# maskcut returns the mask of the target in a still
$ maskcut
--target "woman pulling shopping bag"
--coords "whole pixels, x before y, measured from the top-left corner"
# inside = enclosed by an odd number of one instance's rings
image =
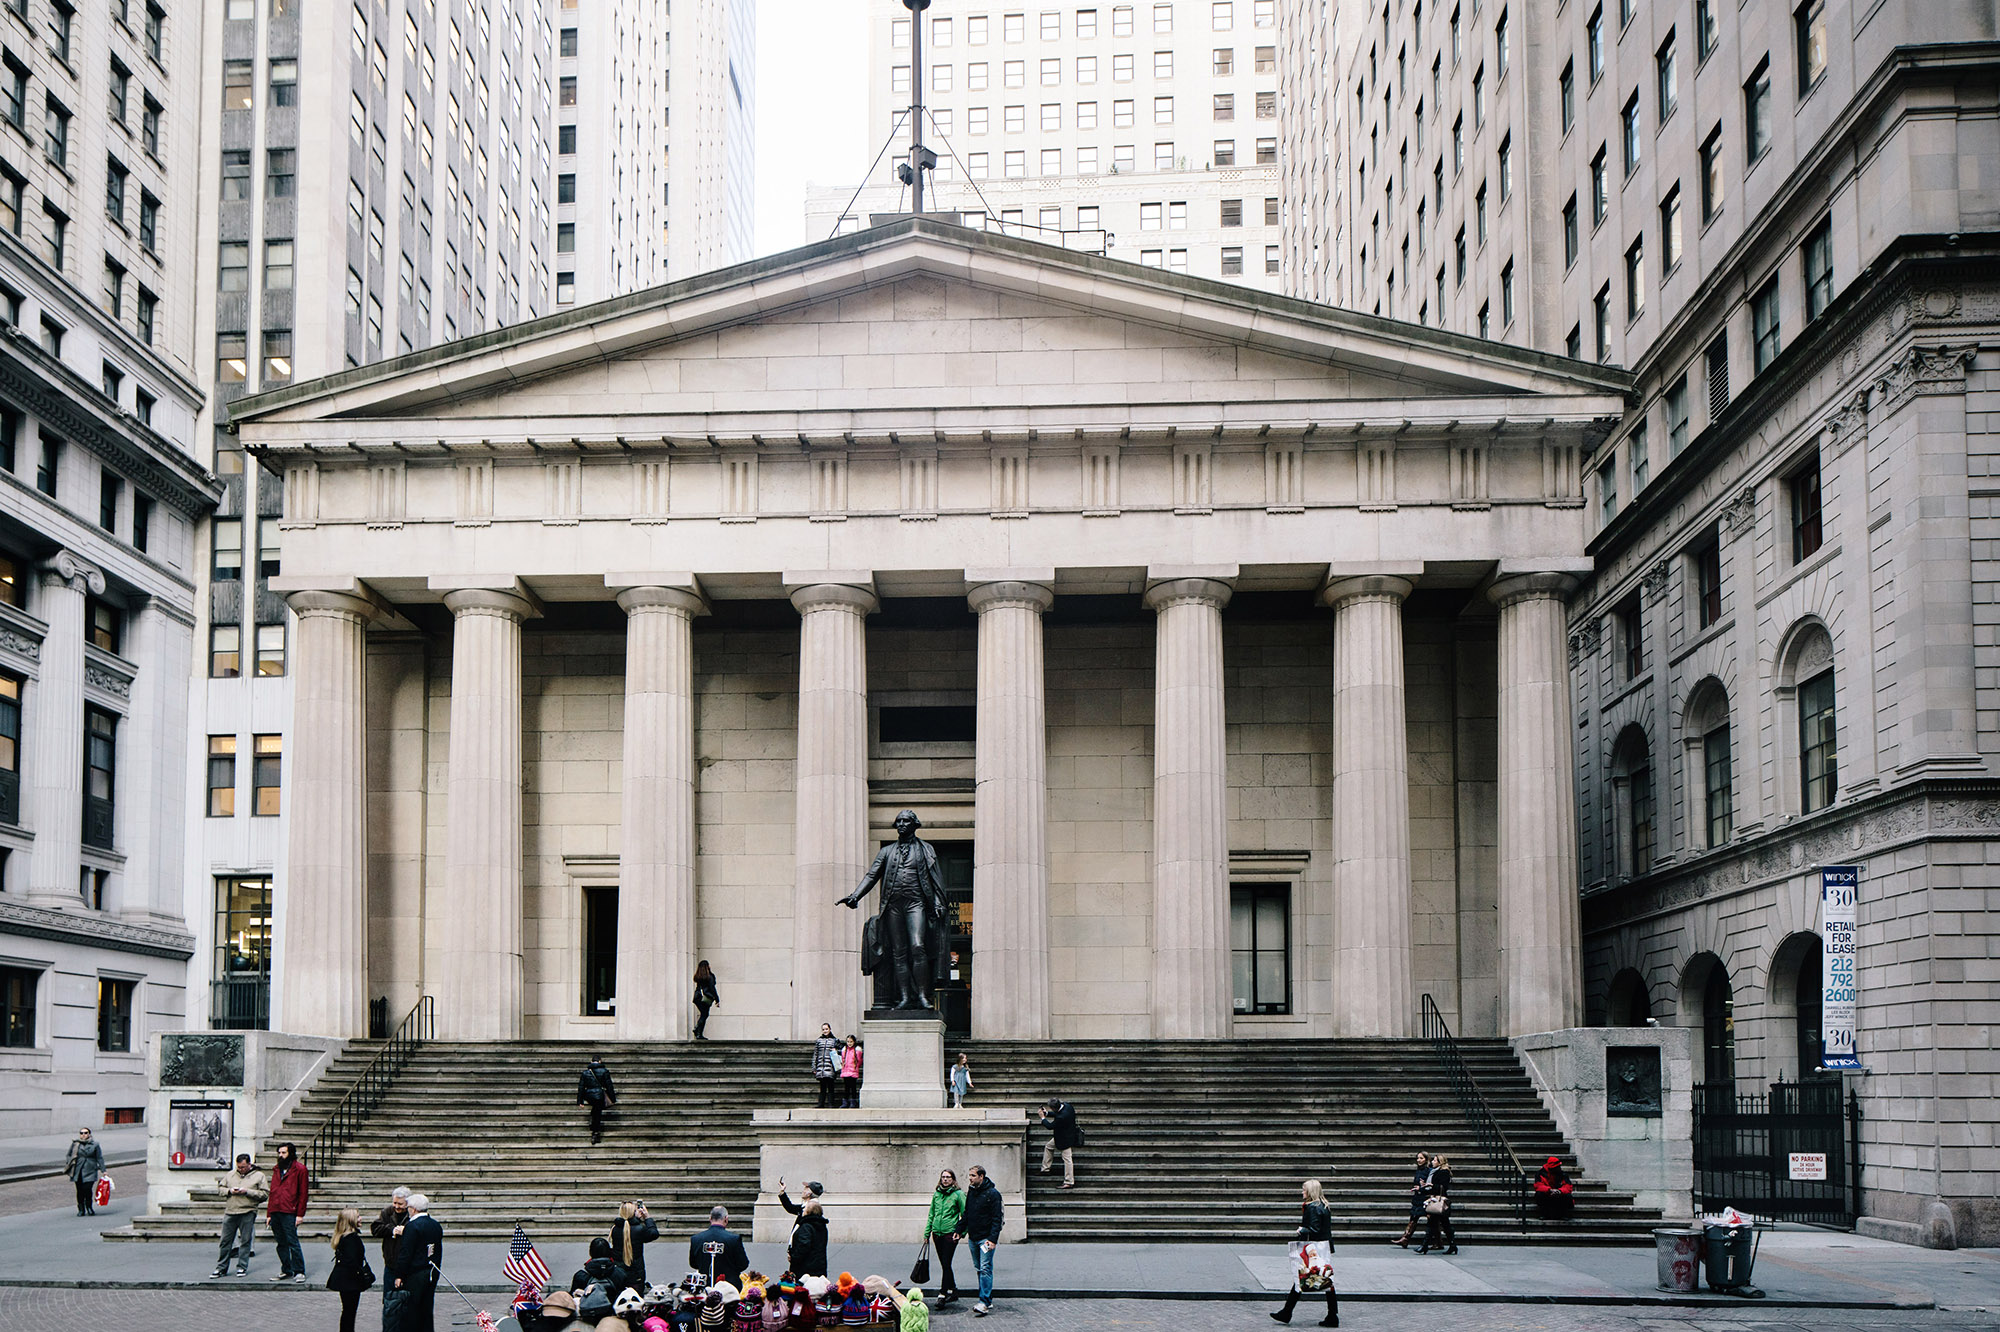
[[[1284,1306],[1270,1315],[1278,1323],[1288,1323],[1302,1294],[1325,1290],[1327,1310],[1320,1326],[1338,1327],[1337,1291],[1333,1282],[1330,1260],[1333,1249],[1331,1241],[1331,1211],[1323,1198],[1322,1186],[1318,1180],[1306,1180],[1302,1186],[1302,1220],[1295,1239],[1290,1246],[1296,1266],[1295,1279]]]

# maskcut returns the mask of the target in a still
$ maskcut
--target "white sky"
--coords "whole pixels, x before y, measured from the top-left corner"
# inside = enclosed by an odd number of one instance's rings
[[[879,144],[868,142],[866,123],[868,84],[866,28],[868,0],[757,0],[756,251],[761,256],[824,237],[805,235],[804,201],[807,184],[853,188],[859,184]]]

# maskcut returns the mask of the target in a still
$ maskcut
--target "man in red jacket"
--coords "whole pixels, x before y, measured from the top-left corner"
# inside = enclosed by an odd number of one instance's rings
[[[278,1146],[277,1166],[270,1176],[267,1214],[282,1271],[271,1280],[306,1284],[305,1262],[298,1238],[298,1225],[307,1208],[310,1188],[308,1168],[298,1157],[293,1143],[283,1143]]]

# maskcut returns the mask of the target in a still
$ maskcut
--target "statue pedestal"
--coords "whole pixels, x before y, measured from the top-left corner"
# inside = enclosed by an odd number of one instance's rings
[[[943,1020],[938,1016],[900,1014],[895,1017],[863,1017],[860,1033],[864,1058],[860,1102],[862,1109],[940,1109],[944,1104]]]
[[[753,1122],[760,1141],[760,1180],[751,1238],[759,1243],[787,1243],[794,1222],[776,1200],[781,1177],[795,1205],[808,1179],[822,1182],[832,1250],[858,1243],[911,1244],[921,1237],[939,1172],[949,1167],[964,1189],[971,1166],[981,1165],[1006,1199],[1003,1243],[1026,1239],[1027,1106],[1013,1105],[962,1109],[799,1109],[754,1111]]]

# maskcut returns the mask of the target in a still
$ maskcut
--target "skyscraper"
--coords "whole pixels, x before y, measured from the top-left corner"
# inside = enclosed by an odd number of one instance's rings
[[[75,7],[60,0],[9,0],[0,18],[0,352],[0,957],[0,1044],[10,1056],[0,1082],[0,1136],[136,1121],[146,1103],[145,1038],[182,1025],[189,938],[182,893],[187,681],[196,611],[195,535],[216,489],[193,455],[201,400],[193,369],[196,147],[200,138],[201,16],[138,0]]]

